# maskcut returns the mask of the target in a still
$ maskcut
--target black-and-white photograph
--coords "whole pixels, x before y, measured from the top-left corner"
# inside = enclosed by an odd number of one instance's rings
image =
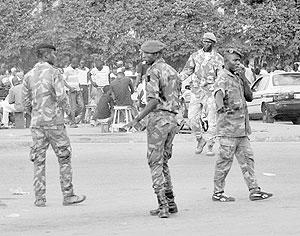
[[[300,236],[299,172],[300,166],[300,0],[0,0],[0,236],[7,236],[141,236],[200,236]]]

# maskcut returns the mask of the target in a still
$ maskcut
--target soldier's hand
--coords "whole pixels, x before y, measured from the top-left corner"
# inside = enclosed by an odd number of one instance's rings
[[[235,70],[235,74],[236,74],[243,77],[245,74],[245,68],[241,63]]]
[[[134,127],[139,123],[134,119],[134,120],[126,124],[123,128],[128,129],[130,129]]]

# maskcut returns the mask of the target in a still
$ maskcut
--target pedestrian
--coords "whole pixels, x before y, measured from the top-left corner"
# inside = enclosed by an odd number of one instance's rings
[[[60,183],[63,196],[63,205],[70,205],[84,201],[87,197],[83,195],[79,196],[74,194],[72,181],[71,150],[70,141],[64,123],[64,111],[69,117],[71,114],[71,110],[65,89],[63,77],[59,69],[55,68],[54,64],[56,60],[56,49],[53,45],[47,44],[40,44],[36,49],[39,61],[26,75],[23,82],[23,104],[25,112],[31,114],[31,131],[33,142],[30,153],[30,158],[34,165],[34,182],[35,200],[34,204],[38,207],[44,207],[46,204],[46,181],[45,170],[46,152],[50,143],[58,159],[60,171]]]
[[[97,104],[99,99],[102,95],[103,94],[103,90],[102,90],[105,85],[109,85],[109,75],[110,71],[108,66],[104,65],[104,64],[100,59],[96,59],[95,63],[94,61],[94,66],[90,71],[88,74],[88,78],[91,82],[92,86],[92,92],[91,92],[95,98],[96,105]]]
[[[13,78],[12,79],[12,84],[13,86],[9,89],[9,93],[7,96],[7,97],[3,103],[2,102],[3,110],[2,123],[4,127],[9,127],[9,113],[22,112],[23,112],[22,95],[22,90],[23,86],[22,84],[22,80],[19,80],[19,78],[15,77]]]
[[[117,78],[111,82],[110,86],[113,94],[113,97],[117,106],[132,106],[133,104],[133,102],[130,95],[134,93],[134,89],[133,84],[130,78],[129,77],[125,77],[125,75],[124,71],[120,68],[118,68],[117,71]]]
[[[70,104],[72,115],[72,117],[70,127],[73,128],[78,128],[77,122],[78,123],[79,122],[81,118],[81,114],[84,107],[84,104],[82,95],[80,87],[80,83],[79,78],[81,74],[80,75],[79,62],[79,58],[75,56],[71,59],[71,64],[64,70],[65,84],[66,88],[67,86],[67,93],[69,97]]]
[[[228,49],[225,53],[225,67],[218,75],[215,85],[214,93],[217,112],[217,127],[216,131],[219,138],[220,145],[218,158],[216,162],[214,180],[214,192],[211,200],[223,202],[236,201],[233,197],[228,196],[224,194],[225,179],[231,168],[234,156],[236,157],[241,168],[245,181],[250,192],[249,198],[253,201],[267,199],[273,195],[270,193],[262,192],[257,183],[255,175],[253,153],[248,136],[251,132],[249,122],[249,118],[246,101],[250,103],[253,99],[252,92],[245,76],[245,69],[242,67],[240,62],[242,55],[237,49]]]
[[[111,89],[109,85],[107,85],[103,87],[103,94],[100,98],[97,104],[97,106],[95,110],[95,113],[92,120],[91,125],[94,126],[98,124],[96,123],[106,123],[110,124],[113,118],[112,116],[113,112],[113,106],[114,104],[113,99],[111,95]]]
[[[86,109],[86,105],[90,104],[89,103],[89,83],[87,75],[89,71],[89,69],[90,68],[86,67],[86,60],[83,58],[81,58],[78,69],[79,77],[79,84],[82,96],[83,102],[83,107],[81,117],[81,121],[82,123],[86,123],[85,119]]]
[[[203,42],[203,48],[192,54],[189,58],[183,70],[180,75],[182,81],[194,74],[191,85],[191,98],[188,115],[189,120],[192,130],[195,134],[197,142],[195,153],[198,154],[202,153],[204,147],[208,142],[208,150],[207,155],[214,155],[213,148],[215,142],[214,138],[215,134],[215,124],[216,114],[214,100],[212,93],[213,91],[213,86],[218,73],[223,68],[223,57],[215,50],[216,38],[214,34],[208,32],[203,35],[202,44]],[[202,125],[204,119],[208,121],[208,129],[205,138],[203,134],[206,128]]]
[[[168,163],[169,160],[172,156],[172,143],[177,131],[177,124],[176,115],[179,109],[180,81],[178,74],[175,69],[167,64],[162,57],[162,53],[166,45],[159,41],[155,40],[149,40],[142,44],[141,49],[143,52],[143,57],[149,66],[146,77],[147,81],[146,87],[147,105],[133,121],[127,124],[127,128],[140,126],[140,121],[147,116],[147,156],[148,162],[151,172],[154,191],[157,196],[159,208],[149,212],[152,215],[157,215],[161,218],[168,218],[170,213],[175,213],[178,211],[177,206],[174,200],[173,188]]]
[[[296,62],[295,64],[294,62],[292,72],[299,72],[299,66]]]
[[[134,89],[137,94],[138,103],[135,105],[137,105],[137,109],[139,110],[144,108],[146,104],[146,90],[145,88],[146,84],[145,77],[147,70],[149,66],[146,62],[147,61],[142,60],[136,67],[137,75],[134,84]]]
[[[245,59],[244,61],[245,71],[245,75],[248,81],[248,82],[250,85],[253,84],[256,79],[256,76],[253,70],[253,68],[251,68],[250,63],[248,59]]]

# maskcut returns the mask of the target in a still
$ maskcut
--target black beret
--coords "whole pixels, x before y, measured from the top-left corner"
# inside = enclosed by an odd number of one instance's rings
[[[56,51],[56,47],[51,44],[45,43],[41,43],[43,44],[39,44],[36,48],[36,50],[43,49],[51,49],[55,51]]]
[[[145,42],[141,45],[141,50],[147,53],[155,53],[160,51],[164,49],[166,46],[165,44],[157,40],[149,40]]]
[[[241,57],[243,57],[243,54],[237,49],[233,48],[229,48],[224,51],[227,53],[232,54],[236,54],[240,56]]]

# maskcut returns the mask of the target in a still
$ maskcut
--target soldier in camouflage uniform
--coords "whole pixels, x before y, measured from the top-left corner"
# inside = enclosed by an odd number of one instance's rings
[[[61,72],[53,66],[56,59],[55,53],[56,49],[53,45],[43,44],[37,47],[37,55],[40,60],[26,75],[23,84],[23,104],[25,109],[25,113],[31,114],[31,130],[33,141],[30,154],[30,158],[34,165],[34,175],[35,205],[39,207],[45,206],[46,200],[46,185],[45,168],[46,152],[50,143],[58,159],[60,170],[60,179],[61,189],[63,193],[63,205],[69,205],[81,202],[85,200],[86,196],[78,196],[74,194],[72,182],[71,151],[70,141],[67,135],[64,123],[64,112],[70,116],[71,112],[69,102],[65,90],[63,78]]]
[[[251,132],[249,124],[249,117],[247,109],[246,101],[252,101],[252,92],[245,76],[245,69],[240,65],[241,53],[234,49],[230,49],[225,52],[225,68],[221,70],[215,83],[215,88],[214,93],[216,101],[217,115],[217,135],[219,138],[220,144],[219,155],[216,163],[214,179],[214,193],[211,200],[224,202],[235,201],[234,197],[224,195],[225,179],[231,168],[234,156],[236,156],[244,177],[246,183],[250,192],[249,197],[251,201],[266,199],[273,195],[270,193],[262,192],[257,183],[254,170],[254,164],[253,153],[248,136]]]
[[[162,51],[166,46],[162,43],[155,40],[146,41],[140,48],[143,52],[143,56],[149,66],[146,75],[146,90],[147,104],[143,111],[131,122],[126,126],[129,127],[135,126],[148,114],[147,129],[147,142],[148,146],[147,155],[148,162],[151,172],[154,191],[157,196],[159,205],[158,209],[150,211],[150,215],[157,215],[162,218],[166,218],[169,217],[169,213],[174,213],[178,212],[176,203],[174,201],[173,189],[168,164],[168,162],[172,155],[172,143],[178,128],[177,125],[176,115],[178,112],[179,107],[180,81],[177,72],[162,59]]]
[[[188,116],[191,127],[193,131],[196,135],[197,145],[195,153],[200,154],[203,150],[203,148],[208,141],[208,150],[207,155],[214,155],[212,149],[213,149],[215,133],[215,125],[216,115],[214,99],[212,94],[213,90],[213,86],[219,70],[221,70],[224,63],[223,61],[223,57],[215,51],[214,46],[216,42],[216,36],[212,33],[205,33],[203,36],[203,48],[191,55],[188,60],[183,70],[180,74],[181,80],[185,80],[190,76],[194,74],[191,87],[191,100],[189,106]],[[205,137],[203,137],[204,130],[202,126],[202,121],[204,120],[208,121],[208,125],[209,127],[206,133]]]

